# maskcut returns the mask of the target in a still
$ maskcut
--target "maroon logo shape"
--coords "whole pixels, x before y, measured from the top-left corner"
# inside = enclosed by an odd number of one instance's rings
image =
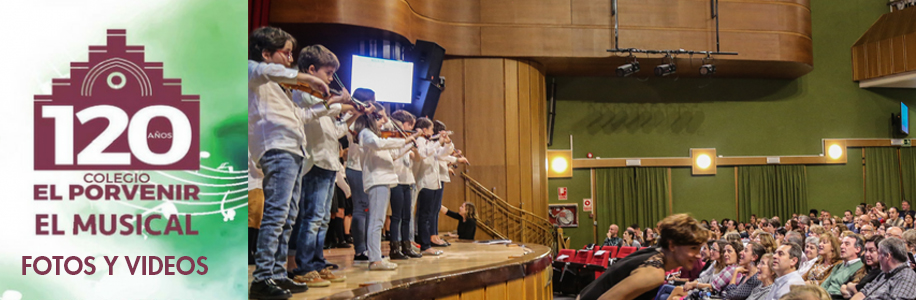
[[[34,95],[34,170],[199,170],[199,126],[200,118],[199,95],[181,95],[181,79],[163,79],[163,62],[145,62],[144,46],[126,45],[126,30],[107,30],[107,46],[89,46],[89,62],[72,62],[70,77],[52,79],[52,95]]]

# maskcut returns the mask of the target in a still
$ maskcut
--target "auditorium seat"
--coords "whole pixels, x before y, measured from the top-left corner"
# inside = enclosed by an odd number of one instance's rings
[[[593,251],[591,250],[579,250],[576,255],[576,256],[572,261],[572,262],[582,264],[587,264],[588,261],[592,255]]]
[[[600,251],[595,251],[593,255],[591,255],[589,260],[587,264],[589,270],[593,270],[595,274],[595,279],[605,272],[609,262],[610,255],[610,251],[606,250],[598,250]]]
[[[637,251],[637,247],[624,246],[619,248],[620,249],[617,254],[616,258],[621,259]]]
[[[619,248],[618,246],[604,246],[603,245],[602,250],[609,251],[610,255],[608,256],[611,258],[615,258],[618,252]]]
[[[561,249],[558,254],[557,257],[556,261],[567,262],[573,261],[573,260],[576,256],[576,250],[572,249]]]

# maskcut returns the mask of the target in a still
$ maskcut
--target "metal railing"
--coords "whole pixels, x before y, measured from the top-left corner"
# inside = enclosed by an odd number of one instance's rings
[[[512,240],[516,242],[538,244],[548,246],[556,253],[556,228],[546,219],[512,205],[489,190],[477,181],[470,177],[465,173],[460,174],[465,182],[465,199],[476,206],[477,214],[477,226],[495,238]]]

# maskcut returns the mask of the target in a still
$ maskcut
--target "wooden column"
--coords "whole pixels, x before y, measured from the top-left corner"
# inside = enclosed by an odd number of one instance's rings
[[[512,204],[546,218],[547,200],[546,154],[546,93],[543,67],[538,62],[504,58],[455,58],[445,60],[440,74],[447,79],[447,87],[440,98],[435,117],[446,123],[449,129],[455,132],[453,140],[457,147],[465,152],[472,165],[459,169],[468,171],[470,176],[491,190],[495,188],[495,194]],[[443,204],[454,211],[465,200],[462,178],[452,176],[452,183],[446,185]],[[440,218],[440,231],[452,230],[457,226],[457,222]]]

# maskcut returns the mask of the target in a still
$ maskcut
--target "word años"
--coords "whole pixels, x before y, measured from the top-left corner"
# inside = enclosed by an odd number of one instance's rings
[[[164,259],[157,256],[135,256],[132,262],[129,256],[123,256],[131,275],[176,275],[176,270],[179,275],[189,275],[195,272],[200,275],[205,275],[208,271],[208,267],[204,262],[208,257],[200,256],[196,260],[188,256],[174,257],[176,256],[165,256]],[[64,256],[39,256],[35,257],[29,256],[22,256],[22,275],[26,275],[29,269],[39,275],[46,275],[54,271],[54,275],[61,275],[61,265],[67,274],[76,275],[83,273],[87,275],[92,275],[97,271],[94,263],[95,257],[89,256],[82,258],[75,256],[68,256],[65,260]],[[109,270],[108,275],[113,275],[114,265],[120,256],[104,257]]]
[[[167,133],[161,132],[156,131],[155,133],[148,133],[148,137],[146,138],[153,139],[172,139],[172,133],[170,132]]]
[[[179,235],[198,235],[199,231],[192,229],[192,219],[190,214],[176,215],[169,216],[164,231],[155,230],[150,227],[151,220],[162,219],[162,215],[154,214],[145,217],[140,214],[126,214],[122,215],[112,214],[108,215],[104,214],[90,215],[85,218],[77,214],[73,218],[72,235],[76,236],[83,232],[84,234],[109,236],[117,234],[124,236],[131,235],[140,235],[144,232],[153,236],[174,234]],[[36,214],[36,222],[35,229],[36,235],[64,235],[65,233],[58,225],[58,214]],[[183,215],[184,222],[180,221]],[[50,217],[50,223],[46,220]]]

